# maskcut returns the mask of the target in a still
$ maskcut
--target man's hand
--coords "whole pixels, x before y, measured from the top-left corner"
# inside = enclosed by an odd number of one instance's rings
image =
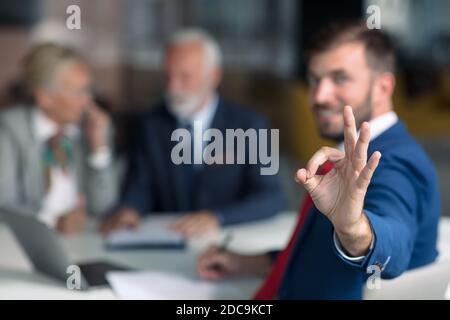
[[[92,102],[90,106],[87,108],[86,115],[86,121],[84,125],[85,134],[87,138],[90,148],[90,152],[94,153],[104,148],[108,147],[107,135],[108,129],[110,125],[110,117],[102,110],[96,105]]]
[[[264,254],[251,256],[241,255],[227,250],[223,250],[218,247],[214,246],[208,249],[198,257],[197,270],[200,277],[209,280],[219,280],[229,276],[246,275],[255,275],[264,277],[269,273],[271,266],[271,261],[269,256]]]
[[[85,208],[85,202],[81,197],[79,201],[75,208],[67,213],[59,217],[56,223],[56,229],[60,232],[66,234],[74,234],[78,233],[82,231],[85,225],[87,220],[87,216]]]
[[[213,212],[206,210],[194,212],[185,215],[180,218],[174,222],[170,225],[170,229],[189,237],[192,236],[204,234],[208,232],[215,231],[219,230],[219,222],[216,216]]]
[[[367,217],[363,212],[363,207],[365,195],[373,174],[378,165],[381,156],[380,152],[374,152],[367,162],[367,153],[370,136],[369,126],[366,122],[361,125],[359,139],[357,135],[355,120],[351,107],[347,106],[344,110],[344,140],[345,152],[332,148],[324,147],[314,154],[307,164],[306,168],[297,171],[297,178],[304,186],[311,196],[317,209],[325,215],[332,223],[342,245],[351,256],[360,256],[366,254],[372,240],[373,234]],[[323,176],[317,175],[318,168],[327,161],[334,162],[334,169]]]
[[[138,227],[140,222],[140,218],[139,213],[135,210],[131,208],[122,208],[117,212],[112,215],[107,217],[101,224],[99,228],[99,232],[103,234],[107,234],[115,230],[123,228],[133,228],[133,229]]]

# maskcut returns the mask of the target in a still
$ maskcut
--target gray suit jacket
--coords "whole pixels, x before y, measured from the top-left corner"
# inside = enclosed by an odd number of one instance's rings
[[[23,212],[37,213],[41,207],[45,194],[45,180],[44,175],[43,152],[44,145],[35,138],[34,121],[36,108],[24,106],[18,106],[0,111],[0,206]],[[103,169],[95,169],[88,165],[86,143],[82,134],[72,139],[74,154],[74,169],[76,173],[77,184],[80,192],[86,197],[88,212],[97,215],[103,214],[112,208],[115,203],[118,189],[118,181],[114,163]]]

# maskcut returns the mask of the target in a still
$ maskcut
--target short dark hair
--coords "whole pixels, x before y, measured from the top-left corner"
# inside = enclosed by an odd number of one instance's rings
[[[310,59],[316,55],[337,47],[343,44],[351,42],[359,42],[365,45],[367,62],[370,68],[375,71],[395,73],[396,66],[395,57],[395,50],[391,38],[384,32],[378,29],[369,29],[365,21],[359,20],[348,20],[331,23],[325,26],[314,35],[308,45],[306,51],[306,60],[308,64]]]

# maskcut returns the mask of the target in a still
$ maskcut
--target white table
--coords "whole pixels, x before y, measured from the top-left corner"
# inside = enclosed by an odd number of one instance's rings
[[[95,231],[96,224],[92,221],[85,232],[78,236],[64,237],[62,239],[70,259],[77,262],[105,259],[133,267],[137,269],[175,272],[186,275],[195,275],[196,258],[201,251],[210,244],[220,242],[225,232],[233,232],[233,239],[230,244],[230,249],[243,253],[256,253],[274,249],[281,248],[286,244],[295,224],[296,214],[287,212],[267,220],[227,228],[220,233],[207,236],[190,241],[187,249],[183,251],[173,250],[144,250],[122,251],[106,251],[103,247],[102,239]],[[0,222],[0,299],[116,299],[111,289],[98,289],[85,292],[74,291],[66,289],[64,285],[45,276],[35,273],[29,262],[7,227]],[[227,299],[249,299],[261,283],[262,279],[256,278],[239,278],[230,280],[241,290],[239,295],[228,295],[225,291],[220,298]],[[440,260],[450,260],[450,218],[441,218],[438,247],[440,252]],[[151,218],[143,223],[152,223]]]
[[[108,251],[104,249],[102,239],[95,231],[96,225],[95,221],[90,222],[85,232],[77,236],[61,237],[69,257],[71,261],[80,263],[85,261],[106,260],[144,270],[174,272],[194,277],[197,256],[203,249],[211,244],[220,242],[226,232],[232,232],[233,238],[229,245],[229,249],[243,253],[255,253],[281,248],[286,244],[294,226],[295,214],[286,212],[270,219],[227,228],[220,233],[206,236],[189,241],[187,250],[150,250]],[[33,271],[33,268],[7,226],[0,222],[0,299],[116,299],[112,289],[96,289],[85,292],[75,291],[66,289],[63,283],[57,282]],[[263,280],[256,278],[240,278],[229,280],[239,288],[240,296],[232,295],[222,291],[220,298],[227,299],[249,299]],[[171,219],[170,215],[155,218],[159,221],[167,219]],[[154,218],[146,219],[143,223],[152,223]]]
[[[439,227],[438,244],[439,255],[437,260],[433,263],[424,267],[418,268],[404,272],[401,276],[394,279],[385,280],[381,280],[378,288],[373,287],[370,291],[367,286],[364,295],[365,299],[372,300],[384,299],[389,300],[397,299],[416,300],[433,299],[431,300],[449,299],[450,295],[449,287],[450,283],[450,217],[441,218]]]

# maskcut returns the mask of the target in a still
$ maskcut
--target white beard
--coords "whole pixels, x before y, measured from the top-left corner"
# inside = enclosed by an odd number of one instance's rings
[[[204,98],[202,94],[180,93],[174,93],[176,94],[167,93],[166,98],[167,106],[169,110],[175,117],[183,119],[187,119],[198,109]]]

